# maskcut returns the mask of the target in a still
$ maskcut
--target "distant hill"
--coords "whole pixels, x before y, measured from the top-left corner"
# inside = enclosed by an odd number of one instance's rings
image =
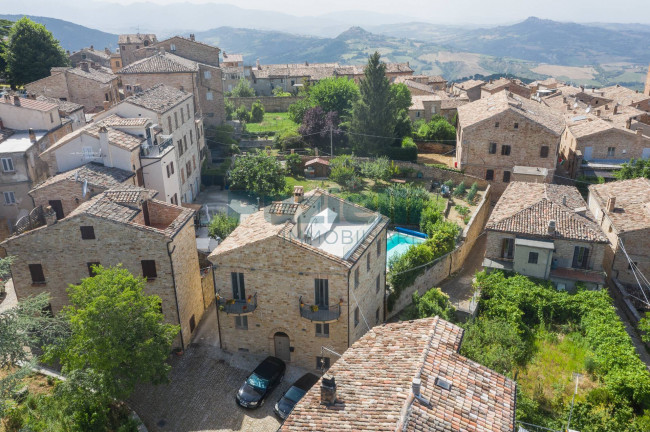
[[[36,22],[45,25],[48,30],[53,33],[54,37],[59,40],[64,50],[76,51],[82,48],[92,45],[97,49],[110,48],[113,52],[117,47],[118,35],[104,32],[99,30],[93,29],[66,21],[53,18],[27,15],[27,17]],[[0,15],[0,19],[6,19],[12,21],[16,21],[24,16],[22,15]]]

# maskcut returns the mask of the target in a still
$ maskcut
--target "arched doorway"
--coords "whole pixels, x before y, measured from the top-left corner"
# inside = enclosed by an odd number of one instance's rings
[[[286,333],[282,332],[276,332],[274,335],[274,340],[275,356],[286,362],[290,362],[290,338]]]

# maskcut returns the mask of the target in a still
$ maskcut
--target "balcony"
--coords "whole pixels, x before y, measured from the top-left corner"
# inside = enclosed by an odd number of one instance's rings
[[[227,299],[221,296],[220,293],[217,293],[217,303],[220,311],[222,311],[230,315],[246,315],[251,313],[255,311],[257,307],[257,292],[253,295],[249,295],[246,300],[234,299]]]
[[[332,322],[337,321],[340,316],[341,310],[341,304],[326,306],[310,304],[306,304],[300,296],[299,304],[300,316],[313,322]]]

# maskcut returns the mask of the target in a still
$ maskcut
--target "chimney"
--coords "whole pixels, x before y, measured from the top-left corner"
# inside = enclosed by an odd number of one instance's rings
[[[109,48],[107,47],[106,46],[104,50],[107,55],[111,55],[111,52]]]
[[[314,153],[317,158],[319,155],[319,151],[317,147],[314,148]]]
[[[85,72],[89,72],[89,66],[88,62],[80,62],[79,65],[80,69],[84,71]]]
[[[34,130],[31,128],[30,127],[28,131],[30,142],[32,143],[36,143],[36,136]]]
[[[108,153],[108,147],[109,143],[108,138],[108,132],[107,128],[103,125],[99,128],[98,135],[99,135],[100,151],[102,155],[107,155]]]
[[[190,34],[190,39],[191,41],[195,41],[195,34]]]
[[[309,62],[307,61],[305,61],[305,66],[309,66]]]
[[[3,130],[4,128],[4,126],[1,117],[0,119],[0,130]]]
[[[132,42],[130,41],[130,37],[128,34],[127,36],[126,40],[127,38],[127,43],[128,43]]]
[[[99,64],[93,61],[94,62],[90,62],[91,67],[94,69],[98,70],[102,67]]]
[[[71,55],[70,50],[66,50],[66,55],[69,56]]]
[[[108,101],[104,101],[103,103],[103,107],[104,111],[107,111],[110,107],[110,102]]]
[[[51,206],[48,206],[43,209],[44,210],[44,214],[45,220],[47,226],[51,226],[57,222],[56,213],[52,208]]]
[[[334,405],[336,402],[336,384],[334,376],[329,374],[325,374],[322,378],[321,385],[321,404],[328,406]]]
[[[580,86],[581,93],[582,92],[584,92],[584,86]]]
[[[636,134],[637,136],[641,136],[643,132],[643,129],[636,129]]]
[[[18,95],[14,95],[13,98],[13,102],[15,106],[21,106],[20,97]]]
[[[91,52],[92,51],[94,51],[94,47],[92,44],[90,47]]]
[[[606,103],[605,108],[606,111],[609,110],[609,107]]]
[[[294,195],[294,203],[298,203],[302,202],[304,194],[304,190],[303,186],[294,186],[293,197]]]
[[[415,397],[416,396],[420,396],[421,394],[421,379],[419,378],[414,378],[412,381],[412,391]]]
[[[548,224],[548,228],[547,231],[549,235],[553,235],[555,234],[556,226],[556,221],[554,220],[550,220]]]
[[[626,129],[630,129],[631,127],[631,118],[628,118],[626,121]]]
[[[258,58],[256,61],[256,66],[258,70],[261,69],[260,59]]]
[[[566,206],[567,205],[567,201],[566,196],[565,194],[562,198],[562,202],[563,206]]]
[[[165,54],[165,50],[164,46],[160,46],[159,51],[160,54]]]
[[[615,207],[616,198],[614,196],[610,196],[607,201],[607,205],[606,209],[608,213],[612,213],[614,211]]]
[[[618,105],[615,105],[613,109],[613,114],[617,114],[618,112]]]
[[[596,116],[599,117],[600,117],[601,113],[601,110],[599,109],[597,110],[596,111]]]

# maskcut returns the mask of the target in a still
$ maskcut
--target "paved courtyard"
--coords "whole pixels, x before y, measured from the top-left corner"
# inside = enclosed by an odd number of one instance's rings
[[[268,398],[263,406],[256,410],[246,410],[238,406],[235,401],[236,392],[247,376],[263,358],[239,353],[232,354],[219,350],[214,305],[208,311],[195,335],[194,342],[182,355],[171,359],[170,383],[157,386],[140,386],[128,403],[140,417],[149,431],[198,432],[226,431],[275,432],[281,424],[273,412],[273,406],[285,390],[306,371],[294,366],[289,365],[284,380]]]

